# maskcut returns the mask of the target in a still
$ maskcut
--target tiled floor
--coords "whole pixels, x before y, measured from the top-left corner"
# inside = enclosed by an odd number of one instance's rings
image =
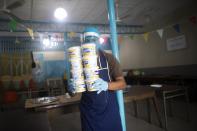
[[[43,112],[38,113],[34,113],[30,112],[30,113],[20,109],[21,110],[9,110],[2,112],[0,112],[0,131],[13,131],[11,130],[30,131],[81,131],[80,119],[80,115],[77,111],[77,113],[72,113],[68,114],[60,115],[49,122],[47,113]],[[168,131],[196,131],[197,123],[197,103],[192,103],[190,107],[190,120],[189,122],[185,120],[186,116],[185,108],[185,104],[181,102],[173,102],[173,107],[172,105],[174,117],[168,117]],[[139,118],[137,118],[133,117],[133,108],[131,103],[127,103],[125,107],[126,111],[126,117],[127,131],[164,131],[164,129],[159,128],[154,111],[153,109],[152,112],[152,122],[151,124],[146,121],[147,117],[146,111],[146,107],[144,102],[138,102],[138,110]]]
[[[196,131],[197,123],[197,104],[191,104],[190,111],[190,121],[186,121],[185,104],[181,102],[175,102],[177,103],[173,103],[173,111],[174,117],[168,117],[168,131]],[[152,112],[152,124],[151,124],[146,121],[145,122],[146,116],[146,109],[143,102],[139,102],[141,103],[138,103],[138,107],[139,117],[141,118],[137,118],[133,117],[132,112],[133,110],[131,104],[126,104],[126,117],[127,131],[164,131],[164,129],[159,128],[158,123],[155,116],[154,112]],[[73,113],[65,115],[64,115],[55,119],[51,122],[51,126],[53,131],[81,131],[80,118],[80,114],[78,113]]]

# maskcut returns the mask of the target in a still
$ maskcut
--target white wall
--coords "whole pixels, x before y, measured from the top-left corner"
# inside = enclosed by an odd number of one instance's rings
[[[123,69],[140,68],[159,67],[171,66],[182,65],[197,64],[197,25],[193,25],[187,20],[186,22],[186,20],[180,23],[180,25],[181,33],[177,33],[173,28],[169,26],[165,28],[164,27],[164,31],[163,38],[161,39],[158,34],[154,31],[150,33],[149,37],[148,42],[145,42],[144,39],[143,35],[136,35],[132,41],[129,37],[124,37],[120,45],[120,58],[121,64]],[[169,37],[170,38],[181,35],[185,35],[186,38],[187,48],[179,50],[173,51],[167,51],[166,46],[166,41]]]

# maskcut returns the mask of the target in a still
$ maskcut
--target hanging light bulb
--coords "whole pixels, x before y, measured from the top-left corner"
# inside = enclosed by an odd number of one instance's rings
[[[63,8],[60,7],[58,8],[54,11],[54,17],[59,20],[64,20],[67,16],[68,15],[66,10]]]

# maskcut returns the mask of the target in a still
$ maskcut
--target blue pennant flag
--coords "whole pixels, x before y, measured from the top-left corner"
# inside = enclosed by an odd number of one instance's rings
[[[173,24],[173,28],[174,28],[176,32],[180,33],[180,25],[179,24],[175,24],[174,26]]]

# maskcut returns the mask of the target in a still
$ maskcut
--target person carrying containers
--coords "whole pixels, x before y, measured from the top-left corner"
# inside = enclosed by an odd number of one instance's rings
[[[97,58],[98,64],[98,72],[99,78],[96,79],[91,85],[94,90],[90,90],[82,92],[82,95],[80,103],[80,111],[81,121],[82,131],[122,131],[121,119],[120,117],[119,108],[117,100],[115,91],[123,89],[127,86],[126,85],[120,66],[117,60],[110,54],[103,51],[99,42],[99,33],[97,29],[92,27],[90,27],[85,29],[84,34],[84,44],[93,43],[96,45]],[[83,53],[83,48],[82,51]]]

